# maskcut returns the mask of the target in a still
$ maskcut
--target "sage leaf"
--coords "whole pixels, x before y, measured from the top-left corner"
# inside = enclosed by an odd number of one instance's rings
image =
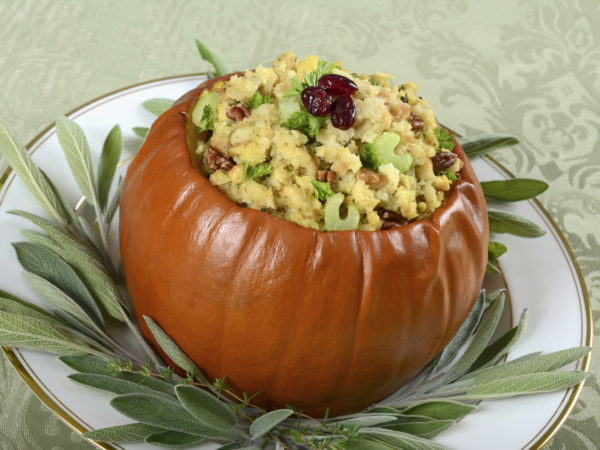
[[[498,180],[481,182],[481,186],[485,196],[496,200],[512,202],[524,200],[532,198],[542,193],[548,189],[549,185],[544,181],[533,179],[510,179],[506,180]]]
[[[77,184],[85,197],[87,202],[93,205],[97,204],[96,189],[96,185],[92,168],[90,149],[84,133],[80,126],[73,121],[63,116],[57,118],[56,123],[56,130],[59,142],[62,148],[69,166]]]
[[[551,372],[575,361],[586,355],[590,351],[590,347],[576,347],[542,355],[538,353],[533,353],[495,367],[484,368],[468,374],[465,378],[475,378],[475,384],[483,384],[491,381],[524,374],[542,372]]]
[[[460,145],[469,158],[471,159],[482,156],[490,152],[499,148],[519,144],[520,141],[515,137],[510,135],[493,135],[489,136],[482,136],[474,138],[465,139],[465,138],[458,139]]]
[[[57,287],[74,300],[87,312],[95,317],[101,314],[93,298],[85,285],[71,267],[57,254],[53,251],[41,245],[31,243],[23,242],[13,244],[17,254],[17,258],[25,270],[45,279]]]
[[[104,328],[105,324],[101,313],[98,307],[93,302],[88,310],[88,305],[83,306],[53,284],[45,279],[31,272],[24,271],[23,275],[30,285],[43,297],[56,308],[70,315],[89,328],[102,334],[100,327]]]
[[[486,266],[486,270],[485,273],[494,275],[495,274],[500,274],[501,272],[498,267],[488,261]]]
[[[370,427],[396,421],[397,417],[393,415],[378,415],[374,413],[362,414],[355,417],[333,422],[337,426],[347,426],[366,427]]]
[[[277,410],[271,411],[259,417],[250,425],[249,432],[252,439],[257,439],[266,434],[282,422],[293,414],[293,411],[289,409],[281,409]]]
[[[503,310],[505,299],[502,295],[490,306],[489,310],[474,335],[473,339],[463,354],[449,371],[443,380],[449,380],[454,379],[466,372],[476,360],[483,351],[496,329]]]
[[[64,323],[48,312],[43,309],[1,290],[0,291],[0,311],[2,311],[30,317],[40,320],[48,322],[57,326],[64,326]]]
[[[23,211],[13,210],[8,213],[19,215],[27,219],[44,230],[52,239],[35,232],[23,229],[22,234],[33,243],[41,245],[53,251],[70,265],[92,293],[94,297],[103,307],[110,316],[123,321],[120,293],[104,267],[90,251],[69,235],[56,227],[46,220],[38,216]]]
[[[144,101],[142,104],[143,107],[152,114],[156,116],[160,116],[161,115],[173,106],[174,101],[170,99],[162,98],[154,98]]]
[[[547,232],[533,222],[523,217],[502,211],[492,210],[488,209],[489,226],[491,232],[511,234],[522,237],[531,238],[543,236]]]
[[[3,122],[0,121],[0,152],[6,159],[21,181],[27,189],[33,196],[44,210],[58,221],[61,225],[66,225],[70,219],[68,215],[64,210],[61,200],[56,196],[55,192],[46,179],[41,171],[34,163],[24,147],[6,126]]]
[[[432,421],[422,422],[409,422],[383,425],[384,428],[402,432],[428,439],[430,439],[436,436],[456,423],[454,420],[433,420]]]
[[[457,421],[469,414],[477,409],[477,406],[450,400],[430,400],[426,401],[422,401],[410,406],[402,411],[402,415],[417,415],[429,417],[438,420],[450,420]]]
[[[194,377],[199,379],[203,382],[208,384],[208,380],[197,366],[161,328],[154,320],[146,316],[143,316],[148,327],[160,347],[171,360],[179,367]]]
[[[471,399],[502,398],[520,395],[531,394],[561,390],[568,388],[586,379],[588,373],[577,371],[571,372],[541,372],[518,375],[494,380],[481,384],[477,384],[467,391],[466,395],[459,397],[463,399]]]
[[[120,176],[117,185],[117,187],[114,193],[111,201],[106,212],[105,221],[107,225],[111,224],[115,214],[119,206],[120,198],[122,190],[123,182],[123,178],[124,177]]]
[[[384,442],[393,446],[392,448],[422,450],[446,450],[446,448],[429,440],[403,432],[381,428],[365,427],[358,430],[359,435],[371,437]]]
[[[143,441],[146,437],[165,430],[162,428],[140,423],[129,424],[116,426],[90,431],[82,435],[89,439],[97,441],[116,442],[134,442]]]
[[[181,405],[193,416],[199,421],[209,427],[222,430],[231,431],[233,425],[237,423],[237,419],[235,415],[228,405],[220,401],[213,395],[195,386],[181,384],[175,387],[175,391]]]
[[[79,219],[73,207],[69,203],[61,192],[56,186],[46,173],[41,169],[40,170],[43,177],[52,190],[57,200],[61,206],[60,213],[66,221],[66,226],[70,223],[75,225],[79,225]]]
[[[213,66],[214,70],[214,77],[219,77],[231,73],[232,71],[228,65],[216,54],[212,51],[198,39],[195,39],[196,45],[202,59],[208,62]]]
[[[122,150],[122,134],[119,125],[115,125],[106,138],[104,142],[102,151],[99,162],[97,176],[97,196],[100,209],[104,212],[106,208],[112,183],[121,154]]]
[[[510,350],[520,339],[526,327],[528,318],[528,312],[526,308],[520,316],[519,323],[492,344],[485,349],[471,367],[471,370],[488,367],[494,364]]]
[[[454,360],[461,348],[472,335],[481,321],[484,311],[487,306],[485,298],[485,291],[481,290],[479,295],[472,309],[466,319],[460,327],[456,334],[442,352],[437,363],[435,370],[439,370],[445,367]]]
[[[149,130],[149,128],[145,127],[133,127],[132,129],[135,134],[143,139],[145,138]]]
[[[202,443],[205,439],[200,437],[180,432],[167,430],[162,432],[156,433],[149,436],[145,439],[146,443],[165,448],[187,448],[192,445]]]
[[[167,394],[175,398],[174,385],[165,380],[149,376],[145,376],[141,374],[124,371],[116,371],[110,366],[110,362],[106,359],[88,355],[71,355],[67,356],[62,356],[59,358],[64,364],[78,372],[89,374],[105,375],[109,376],[141,385],[151,389],[157,392]]]
[[[488,259],[492,260],[496,260],[497,259],[507,251],[507,247],[503,244],[499,242],[491,241],[488,244]]]
[[[385,442],[381,442],[374,439],[364,438],[350,438],[349,440],[345,441],[343,446],[344,450],[382,450],[405,449],[412,449],[412,447],[392,447]]]
[[[98,239],[98,236],[91,225],[85,218],[80,216],[79,221],[80,219],[80,227],[83,233],[97,253],[99,253],[98,249],[102,248]]]
[[[73,336],[66,333],[64,328],[54,326],[46,321],[36,318],[2,311],[0,314],[0,345],[5,346],[23,348],[67,355],[77,353],[83,353],[98,354],[97,351],[85,343],[76,341]]]
[[[169,430],[181,432],[212,439],[223,440],[231,440],[240,437],[236,434],[227,432],[209,427],[199,422],[192,416],[181,406],[169,400],[152,395],[136,393],[120,395],[112,399],[110,403],[115,409],[130,418],[139,422],[161,427]]]
[[[67,377],[80,384],[92,387],[104,391],[111,392],[117,394],[126,394],[139,393],[160,396],[164,395],[143,384],[118,378],[114,376],[90,373],[74,373]],[[165,395],[165,399],[169,400],[176,404],[176,400],[174,397]]]

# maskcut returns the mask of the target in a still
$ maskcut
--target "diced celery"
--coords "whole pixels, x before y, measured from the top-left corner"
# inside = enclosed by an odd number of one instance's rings
[[[385,164],[392,163],[400,173],[406,172],[411,167],[413,160],[412,156],[408,154],[399,154],[395,153],[395,147],[400,143],[400,137],[397,133],[391,132],[385,132],[375,139],[372,144],[375,155],[380,164]]]
[[[344,200],[344,196],[341,192],[336,194],[328,198],[324,206],[324,220],[325,230],[330,231],[357,230],[360,219],[360,215],[356,206],[352,204],[348,205],[346,218],[342,219],[340,216],[340,207]]]
[[[197,101],[194,107],[192,114],[192,121],[196,126],[200,126],[200,124],[203,114],[204,108],[208,105],[212,106],[213,111],[216,111],[216,107],[219,101],[218,93],[214,92],[209,92],[205,91],[202,95]]]
[[[295,96],[282,97],[279,101],[279,109],[280,123],[287,121],[293,113],[301,110],[299,100],[299,96],[295,95]]]

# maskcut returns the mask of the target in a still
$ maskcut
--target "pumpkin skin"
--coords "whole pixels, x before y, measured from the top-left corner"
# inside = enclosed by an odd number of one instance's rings
[[[347,231],[319,232],[232,202],[192,166],[187,146],[184,114],[202,91],[228,76],[205,82],[181,98],[171,109],[156,120],[126,174],[120,205],[120,245],[123,266],[135,313],[144,335],[164,357],[141,316],[151,317],[209,377],[227,377],[228,383],[241,392],[262,392],[254,401],[272,409],[289,403],[313,415],[322,415],[328,407],[332,416],[359,410],[397,391],[442,350],[465,320],[479,292],[487,263],[488,225],[485,201],[482,190],[465,154],[457,143],[455,151],[465,164],[445,203],[427,219],[384,231]]]

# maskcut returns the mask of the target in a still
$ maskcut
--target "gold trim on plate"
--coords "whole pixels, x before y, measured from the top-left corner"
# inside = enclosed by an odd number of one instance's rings
[[[60,406],[40,385],[33,377],[30,371],[22,363],[11,347],[2,347],[4,353],[17,372],[38,398],[57,416],[89,442],[98,448],[108,450],[114,450],[123,448],[85,438],[82,434],[89,431],[74,418],[75,414],[71,412],[73,416],[68,413],[65,406]],[[584,313],[582,319],[581,329],[587,331],[583,345],[593,347],[593,318],[590,300],[584,278],[573,251],[564,235],[550,215],[537,199],[531,200],[537,210],[547,222],[563,253],[575,272],[571,274],[578,283],[584,305]],[[538,440],[531,444],[531,449],[540,450],[556,434],[572,411],[581,394],[585,381],[581,381],[573,390],[562,410],[563,399],[549,421],[545,424],[540,432],[544,430],[558,412],[559,414],[550,427]],[[67,113],[70,116],[90,105],[111,96],[145,85],[151,85],[163,81],[171,81],[175,82],[188,77],[205,75],[205,72],[183,75],[166,77],[150,81],[142,82],[119,89],[91,100]],[[33,138],[26,146],[28,150],[56,125],[52,123]],[[486,158],[509,177],[516,178],[513,174],[495,159],[487,155]],[[591,351],[581,361],[583,371],[588,371],[591,363]],[[0,177],[0,190],[7,180],[11,171],[9,167]],[[4,194],[0,199],[0,205],[12,181],[6,187]],[[537,435],[531,440],[536,439]]]

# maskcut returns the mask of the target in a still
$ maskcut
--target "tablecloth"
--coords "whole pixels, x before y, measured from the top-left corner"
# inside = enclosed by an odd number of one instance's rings
[[[522,144],[495,156],[515,174],[547,180],[552,187],[539,198],[566,235],[584,274],[592,303],[597,337],[600,323],[600,227],[597,220],[600,209],[600,3],[595,0],[493,0],[315,1],[239,0],[233,1],[125,0],[68,1],[64,0],[0,0],[0,116],[25,143],[62,114],[98,96],[134,83],[173,75],[200,72],[209,68],[196,54],[194,38],[199,37],[237,69],[267,63],[288,49],[300,55],[317,54],[328,60],[342,59],[347,67],[363,73],[381,71],[398,74],[398,79],[416,81],[446,125],[464,134],[508,133],[520,136]],[[80,449],[92,447],[41,405],[3,355],[0,359],[0,449]],[[547,447],[551,449],[593,449],[600,444],[600,413],[599,358],[594,354],[591,368],[592,374],[575,409],[565,425]]]

